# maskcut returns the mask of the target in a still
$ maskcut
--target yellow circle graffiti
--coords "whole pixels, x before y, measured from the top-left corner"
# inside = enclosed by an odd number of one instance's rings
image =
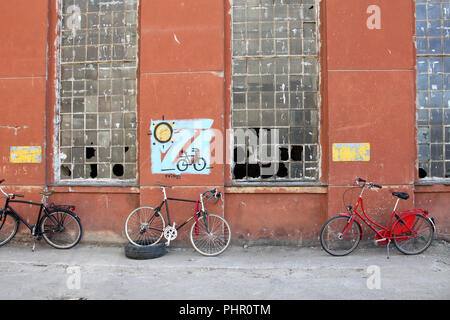
[[[169,141],[170,140],[172,136],[173,130],[169,123],[165,122],[161,122],[156,126],[154,131],[155,133],[154,135],[156,140],[161,143],[165,143]]]

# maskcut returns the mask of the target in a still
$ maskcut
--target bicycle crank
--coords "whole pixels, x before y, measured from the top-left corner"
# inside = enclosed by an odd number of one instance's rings
[[[174,222],[173,226],[167,226],[164,230],[164,237],[168,240],[167,242],[167,246],[169,246],[171,241],[175,239],[176,239],[177,235],[177,231],[175,227],[175,223]]]

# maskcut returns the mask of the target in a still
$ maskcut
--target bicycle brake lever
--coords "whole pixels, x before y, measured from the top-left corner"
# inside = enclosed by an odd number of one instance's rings
[[[216,200],[215,199],[214,204],[216,204],[219,200],[220,198],[223,202],[223,200],[221,192],[216,192],[215,196]]]

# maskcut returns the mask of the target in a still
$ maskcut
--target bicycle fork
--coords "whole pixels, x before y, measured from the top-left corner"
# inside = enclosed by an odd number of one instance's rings
[[[207,218],[207,214],[204,207],[204,204],[202,195],[200,195],[202,211],[203,213],[203,217],[207,233],[208,233],[209,236],[211,233],[209,229]]]

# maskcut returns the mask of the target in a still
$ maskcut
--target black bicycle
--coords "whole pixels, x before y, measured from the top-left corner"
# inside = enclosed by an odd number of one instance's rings
[[[46,205],[46,199],[54,192],[45,190],[39,193],[43,194],[41,203],[36,203],[29,201],[15,200],[16,197],[24,197],[24,195],[18,194],[7,194],[0,186],[0,191],[6,198],[4,207],[0,212],[0,247],[9,242],[17,233],[21,221],[31,232],[35,239],[32,251],[34,251],[36,242],[42,237],[51,246],[58,249],[69,249],[78,244],[81,239],[82,233],[82,227],[79,217],[74,213],[75,207],[71,206]],[[31,225],[15,210],[11,206],[12,203],[20,203],[39,207],[39,211],[36,223]],[[4,180],[0,180],[0,184],[4,182]]]
[[[170,241],[175,240],[179,230],[188,223],[193,220],[195,221],[192,226],[190,232],[190,237],[191,243],[195,250],[201,254],[207,256],[215,256],[220,254],[226,250],[230,243],[231,239],[231,230],[227,221],[222,217],[218,215],[208,213],[204,206],[203,198],[206,197],[208,201],[215,197],[215,203],[221,198],[221,193],[215,189],[206,191],[201,194],[199,201],[195,200],[172,198],[168,198],[165,189],[166,185],[160,184],[164,197],[160,205],[156,207],[152,207],[144,206],[137,208],[130,213],[126,220],[125,227],[125,232],[128,239],[131,243],[137,246],[149,246],[156,245],[164,236],[167,241],[166,245],[170,245]],[[195,214],[177,227],[175,221],[172,226],[169,211],[168,201],[179,201],[192,203],[196,203]],[[167,226],[161,210],[165,205],[168,224]]]

